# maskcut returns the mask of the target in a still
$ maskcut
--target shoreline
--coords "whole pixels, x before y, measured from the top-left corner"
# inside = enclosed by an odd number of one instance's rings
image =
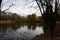
[[[60,40],[60,30],[59,32],[60,28],[60,23],[56,23],[56,26],[54,30],[55,31],[55,35],[53,39],[49,36],[50,37],[45,37],[44,34],[38,35],[31,40]],[[56,34],[57,34],[57,35],[56,36]]]
[[[14,21],[6,20],[8,21],[2,20],[4,21],[0,21],[0,24],[10,24],[14,23]]]

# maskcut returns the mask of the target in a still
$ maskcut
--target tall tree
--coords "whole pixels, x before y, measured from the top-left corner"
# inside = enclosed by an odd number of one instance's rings
[[[58,10],[57,10],[58,2],[59,2],[59,0],[35,0],[38,5],[38,6],[42,15],[44,21],[44,24],[45,26],[43,28],[44,28],[44,33],[48,32],[46,31],[48,27],[50,29],[50,35],[53,38],[54,35],[53,35],[54,34],[54,28],[56,23],[56,18],[57,18]],[[54,7],[53,6],[55,4],[55,9],[53,9]],[[53,3],[55,1],[55,3]],[[41,9],[43,9],[41,10]],[[44,10],[42,11],[42,10]],[[53,11],[54,10],[54,11]],[[47,35],[48,35],[48,34]]]
[[[0,0],[0,14],[1,12],[1,6],[2,0]]]

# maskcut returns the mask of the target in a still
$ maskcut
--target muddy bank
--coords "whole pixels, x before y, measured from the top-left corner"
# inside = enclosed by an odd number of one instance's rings
[[[39,35],[32,39],[33,40],[60,40],[60,37],[53,37],[55,38],[48,37],[44,37],[44,34],[40,35]]]
[[[54,33],[55,31],[54,35],[55,34],[54,38],[49,37],[45,37],[44,34],[38,35],[34,38],[31,40],[60,40],[60,24],[57,23],[55,27]]]

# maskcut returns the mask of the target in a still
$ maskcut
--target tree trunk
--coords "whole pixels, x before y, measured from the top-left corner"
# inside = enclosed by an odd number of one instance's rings
[[[1,12],[1,4],[2,0],[0,0],[0,14]]]

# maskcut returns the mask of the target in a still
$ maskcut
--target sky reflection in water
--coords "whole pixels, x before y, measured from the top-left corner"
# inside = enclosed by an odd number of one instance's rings
[[[1,26],[0,31],[0,40],[30,40],[36,36],[37,35],[39,35],[43,33],[43,27],[41,26],[42,27],[37,26],[36,29],[34,29],[33,31],[32,26],[29,30],[28,27],[24,25],[25,26],[22,26],[14,30],[11,28],[13,27],[3,28]]]

